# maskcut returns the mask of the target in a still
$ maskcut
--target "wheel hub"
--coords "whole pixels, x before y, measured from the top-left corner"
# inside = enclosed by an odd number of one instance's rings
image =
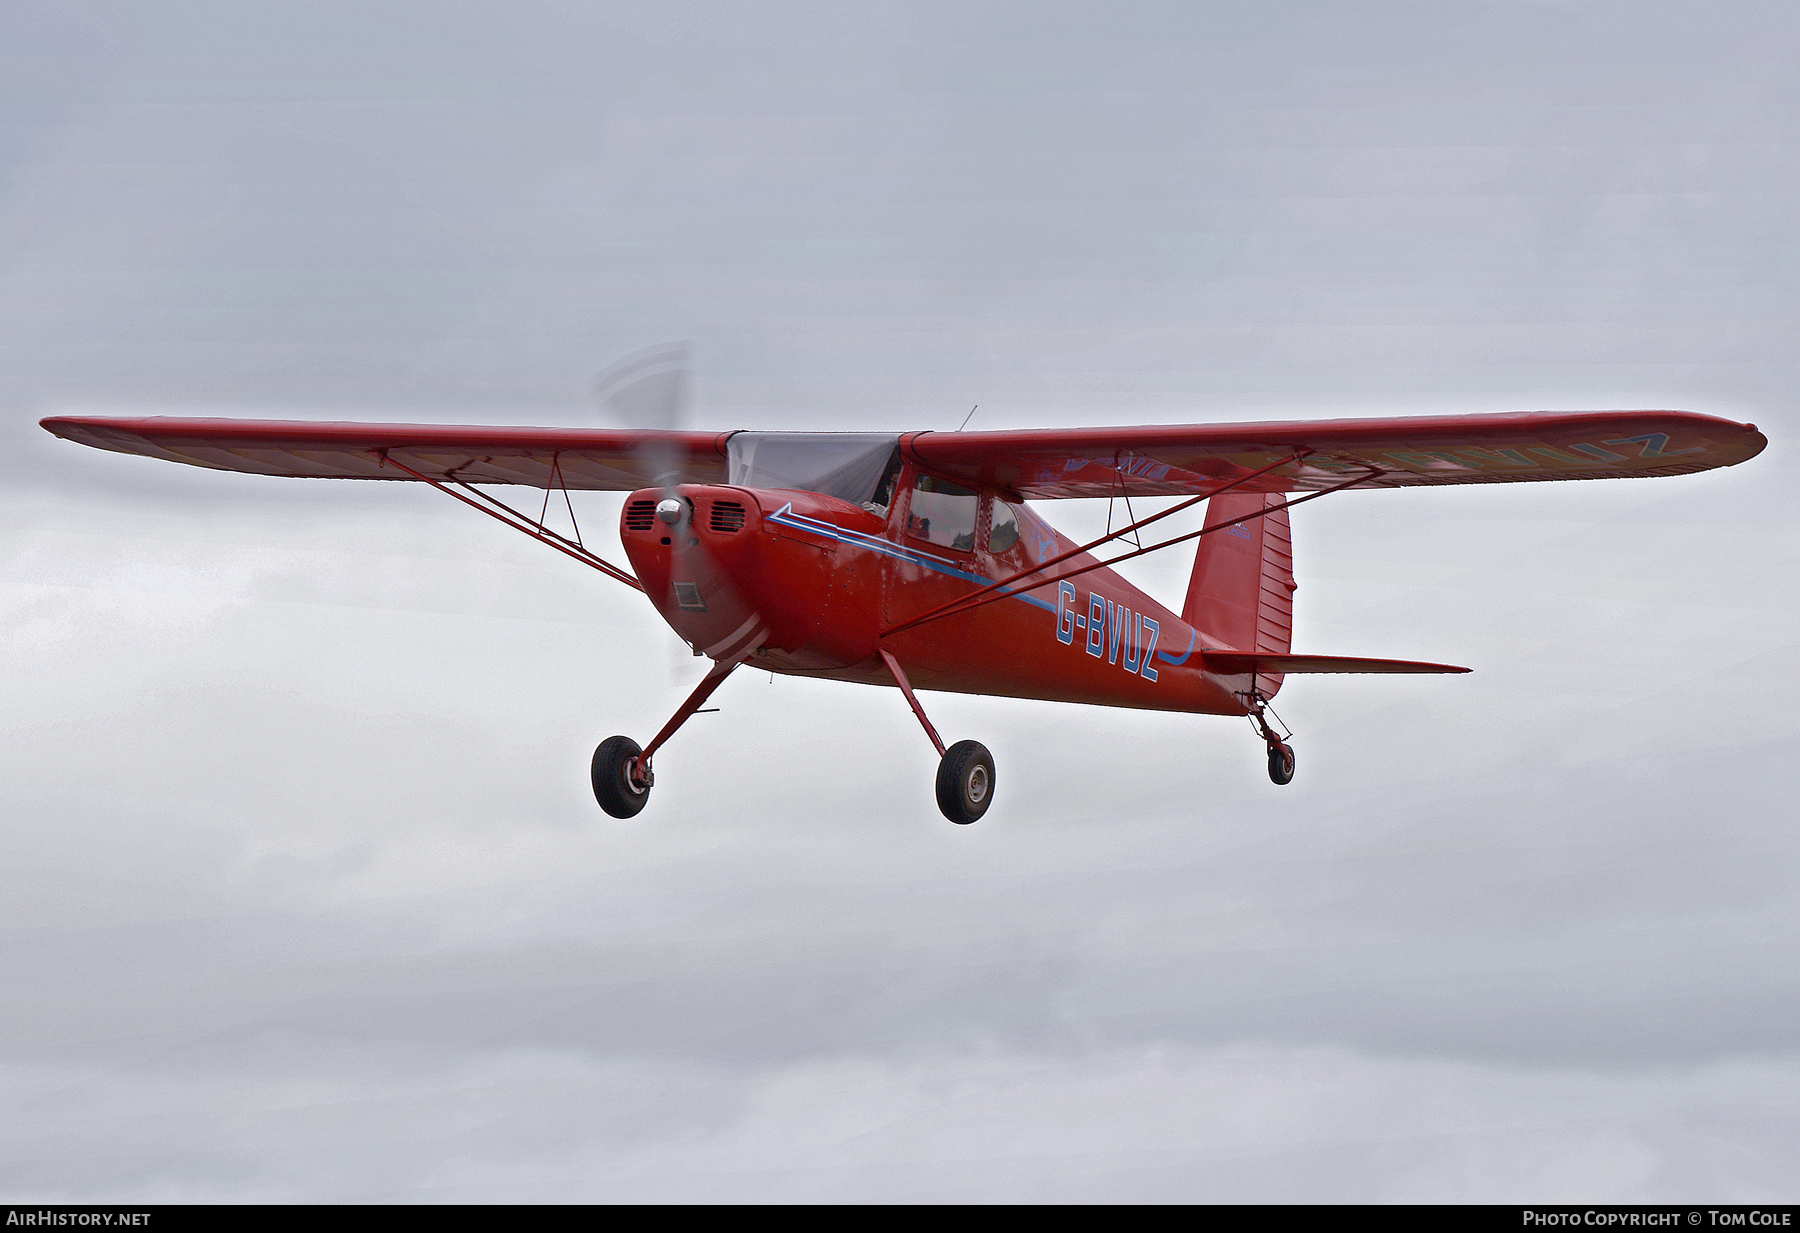
[[[977,764],[971,769],[966,786],[966,795],[971,804],[979,805],[985,798],[989,789],[989,779],[986,767]]]

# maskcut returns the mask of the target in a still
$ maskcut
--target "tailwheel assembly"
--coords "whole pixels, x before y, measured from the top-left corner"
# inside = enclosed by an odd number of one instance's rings
[[[1274,717],[1277,724],[1282,722],[1267,705],[1267,700],[1257,692],[1248,696],[1250,701],[1249,718],[1266,745],[1268,774],[1272,784],[1283,785],[1290,783],[1295,773],[1295,753],[1285,739],[1292,736],[1291,731],[1278,733],[1269,723],[1269,717]]]
[[[1284,785],[1290,783],[1295,773],[1295,753],[1289,745],[1278,741],[1268,747],[1268,772],[1270,780],[1277,785]]]

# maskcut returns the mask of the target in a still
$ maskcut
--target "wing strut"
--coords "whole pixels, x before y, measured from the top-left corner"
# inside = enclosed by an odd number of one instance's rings
[[[390,457],[386,450],[376,451],[382,467],[392,466],[421,481],[572,558],[641,592],[644,588],[635,577],[600,557],[576,541],[571,541],[488,494],[462,481],[451,481],[469,495],[457,492],[443,482],[421,473]],[[546,511],[549,494],[546,490]],[[572,505],[570,511],[573,524]]]
[[[1104,543],[1118,539],[1144,526],[1251,479],[1263,472],[1299,459],[1286,459],[1239,478],[1208,493],[1190,499],[1039,565],[996,582],[942,606],[881,631],[882,637],[929,622],[960,614],[1014,594],[1008,587],[1018,580]],[[1339,484],[1257,511],[1103,561],[1099,561],[1029,585],[1022,590],[1033,590],[1197,538],[1367,482],[1385,474],[1380,468],[1370,466],[1366,473]]]
[[[1104,544],[1134,533],[1145,526],[1183,511],[1202,501],[1248,482],[1280,467],[1299,462],[1312,451],[1298,448],[1291,457],[1281,459],[1227,482],[1208,492],[1186,499],[1167,509],[1132,523],[1116,532],[1111,531],[1109,501],[1109,528],[1106,535],[960,597],[881,631],[883,637],[1011,595],[1012,591],[1002,589],[1020,580]],[[1051,577],[1024,588],[1031,591],[1062,579]],[[1181,541],[1174,540],[1142,550],[1139,538],[1140,554]]]

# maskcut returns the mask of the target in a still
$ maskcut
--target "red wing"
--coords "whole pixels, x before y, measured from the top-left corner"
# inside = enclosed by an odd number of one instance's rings
[[[687,481],[721,483],[726,477],[725,433],[644,431],[488,426],[261,421],[207,418],[57,416],[40,421],[51,433],[87,445],[210,468],[279,476],[378,479],[413,479],[400,470],[380,465],[384,454],[427,476],[474,483],[552,486],[553,464],[568,489],[633,490],[658,482],[655,472],[675,465]]]
[[[1192,494],[1304,451],[1303,460],[1278,467],[1244,489],[1288,492],[1320,488],[1369,473],[1368,487],[1683,474],[1741,462],[1760,452],[1767,440],[1751,426],[1683,411],[1500,414],[1496,415],[913,435],[907,447],[926,469],[973,485],[996,484],[1033,498]],[[42,420],[45,429],[79,443],[211,468],[292,477],[411,478],[379,463],[384,452],[426,475],[476,482],[549,486],[554,464],[569,488],[629,490],[653,484],[671,456],[688,482],[724,482],[726,433],[271,421],[162,417],[120,418],[65,416]]]
[[[924,468],[970,486],[997,485],[1029,498],[1194,494],[1304,451],[1304,460],[1279,467],[1242,489],[1283,492],[1324,488],[1375,470],[1364,486],[1377,487],[1673,475],[1730,465],[1755,457],[1768,442],[1753,426],[1680,410],[1678,411],[1549,412],[1350,420],[918,434],[909,439],[909,450]]]
[[[1205,651],[1202,655],[1207,669],[1224,675],[1245,675],[1253,673],[1312,674],[1345,674],[1352,673],[1387,674],[1467,673],[1472,670],[1463,667],[1423,662],[1353,657]]]

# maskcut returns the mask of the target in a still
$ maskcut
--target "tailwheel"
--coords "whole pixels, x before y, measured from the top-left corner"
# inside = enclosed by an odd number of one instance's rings
[[[1295,771],[1295,755],[1291,747],[1282,742],[1273,742],[1268,749],[1268,774],[1272,782],[1277,785],[1285,785],[1292,781]]]
[[[620,819],[633,817],[645,807],[653,781],[647,769],[640,766],[641,749],[636,742],[625,736],[614,736],[606,739],[595,750],[591,764],[591,782],[596,800],[607,814]]]
[[[1268,776],[1275,785],[1286,785],[1292,781],[1295,771],[1295,753],[1283,738],[1292,735],[1291,731],[1277,731],[1267,720],[1273,713],[1260,693],[1254,691],[1246,696],[1249,717],[1253,726],[1266,745]],[[1277,716],[1276,721],[1284,730],[1287,726]]]
[[[966,739],[950,747],[942,757],[936,779],[936,794],[940,809],[947,819],[959,825],[971,824],[983,816],[992,800],[995,780],[993,759],[988,750],[978,742]]]

